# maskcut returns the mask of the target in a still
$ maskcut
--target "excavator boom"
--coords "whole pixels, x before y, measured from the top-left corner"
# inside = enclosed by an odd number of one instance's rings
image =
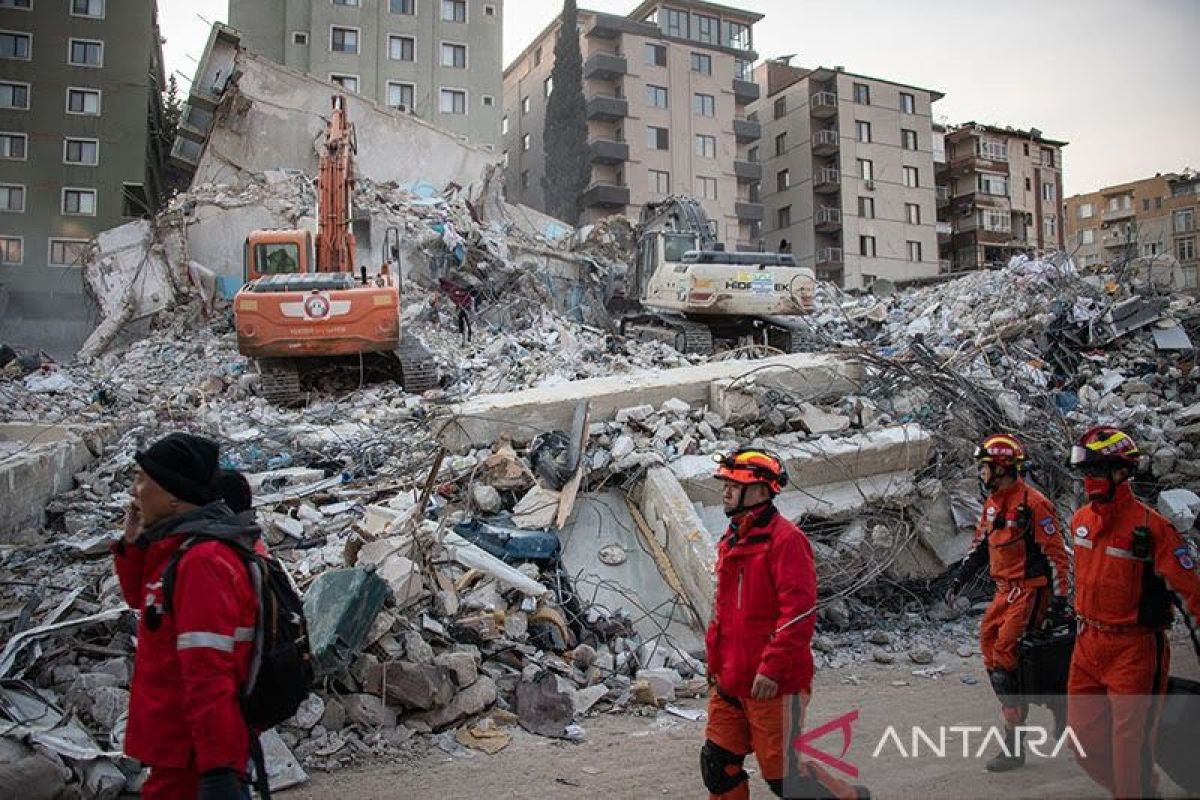
[[[352,226],[353,156],[357,150],[353,125],[348,122],[344,95],[333,96],[333,112],[327,126],[327,130],[318,165],[318,207],[320,211],[316,241],[318,270],[325,272],[353,272],[356,260],[356,247]]]

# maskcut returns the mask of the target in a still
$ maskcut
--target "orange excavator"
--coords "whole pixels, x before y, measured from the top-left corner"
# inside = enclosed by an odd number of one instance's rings
[[[369,276],[365,266],[355,275],[356,243],[352,228],[353,165],[357,146],[354,127],[347,118],[345,96],[338,94],[331,99],[333,108],[320,154],[318,176],[318,228],[314,251],[312,234],[303,230],[256,230],[249,235],[244,246],[244,285],[233,300],[239,353],[254,359],[262,378],[263,395],[274,402],[287,405],[301,398],[301,379],[332,366],[397,372],[405,391],[420,392],[435,386],[438,378],[434,358],[419,340],[401,332],[399,246],[397,229],[388,229],[379,271]]]

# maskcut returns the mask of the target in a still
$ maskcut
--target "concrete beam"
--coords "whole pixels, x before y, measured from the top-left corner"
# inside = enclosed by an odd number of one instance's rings
[[[830,355],[796,354],[755,361],[723,361],[698,366],[589,379],[506,394],[480,396],[451,409],[454,418],[443,424],[436,433],[443,445],[454,451],[489,446],[503,433],[509,433],[515,442],[523,443],[544,430],[568,430],[577,403],[582,399],[591,402],[592,422],[611,421],[619,409],[644,404],[658,405],[674,397],[700,408],[710,403],[713,383],[739,379],[816,399],[853,392],[865,378],[862,364]]]
[[[685,592],[705,626],[712,619],[715,589],[716,538],[710,535],[683,488],[669,469],[662,467],[649,469],[635,495],[636,503],[657,541],[666,552]]]

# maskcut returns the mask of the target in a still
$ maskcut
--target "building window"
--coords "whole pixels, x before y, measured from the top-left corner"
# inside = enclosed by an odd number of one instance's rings
[[[389,0],[389,9],[390,13],[404,15],[414,15],[416,12],[416,0]]]
[[[985,137],[980,137],[976,142],[976,153],[979,157],[996,161],[1007,161],[1008,157],[1007,140]]]
[[[915,96],[908,93],[900,93],[900,110],[902,113],[915,114]]]
[[[647,148],[653,150],[669,150],[669,129],[660,127],[647,126]]]
[[[875,218],[875,203],[874,198],[862,196],[858,197],[858,215],[860,218],[869,219]]]
[[[105,0],[72,0],[71,7],[71,15],[80,17],[103,18],[105,14]]]
[[[404,111],[411,111],[414,109],[415,91],[415,85],[407,83],[389,82],[387,85],[388,96],[387,101],[388,106]]]
[[[864,143],[871,143],[871,126],[869,122],[861,121],[856,121],[856,131],[857,141]]]
[[[1093,204],[1089,203],[1084,203],[1079,206],[1078,213],[1078,217],[1081,219],[1090,219],[1094,214]]]
[[[667,8],[665,11],[665,24],[664,31],[669,36],[684,38],[688,37],[688,12]]]
[[[103,67],[103,52],[104,42],[96,40],[71,39],[69,43],[69,56],[68,63],[73,66]]]
[[[32,37],[29,33],[7,32],[0,32],[0,59],[31,60]]]
[[[718,183],[716,178],[708,177],[698,177],[698,191],[702,199],[714,200],[718,199]]]
[[[530,100],[529,96],[524,96],[521,101],[521,105],[522,115],[526,115],[530,113]]]
[[[0,108],[15,110],[29,110],[29,84],[25,83],[5,82],[0,82]]]
[[[777,171],[777,191],[781,192],[787,190],[790,186],[790,171],[787,169]]]
[[[791,208],[789,204],[778,209],[776,213],[776,225],[777,229],[782,229],[790,227],[791,223]]]
[[[442,114],[463,115],[467,114],[467,93],[463,90],[441,88],[439,94],[439,108]]]
[[[876,240],[874,236],[864,235],[860,235],[860,255],[866,257],[876,257]]]
[[[358,93],[359,88],[359,81],[358,76],[341,74],[330,74],[330,81],[335,84],[350,92]]]
[[[71,188],[63,188],[61,202],[61,214],[66,215],[95,216],[96,212],[96,193],[94,189]]]
[[[503,115],[501,123],[501,131],[502,135],[506,135],[509,130],[509,118],[507,115]]]
[[[724,22],[724,35],[722,44],[731,48],[741,50],[751,50],[751,30],[749,25],[730,21]]]
[[[1196,258],[1195,241],[1195,237],[1176,239],[1176,257],[1180,262],[1190,261]]]
[[[0,184],[0,211],[4,212],[23,213],[25,210],[25,186],[14,184]]]
[[[646,43],[644,51],[646,65],[657,66],[667,66],[667,46],[658,44]]]
[[[76,88],[68,88],[67,93],[66,111],[71,114],[92,115],[99,115],[101,111],[101,94],[100,90]]]
[[[1053,183],[1045,182],[1042,185],[1042,200],[1045,202],[1055,202],[1055,186]],[[1146,204],[1148,211],[1148,200]]]
[[[915,188],[919,187],[919,171],[917,167],[909,166],[905,166],[903,170],[904,186],[911,188]]]
[[[1177,234],[1184,233],[1191,233],[1194,229],[1194,209],[1189,208],[1174,211],[1173,216],[1173,232]]]
[[[533,58],[533,63],[534,67],[539,66],[542,62],[542,49],[540,46],[534,51]]]
[[[747,161],[750,163],[758,163],[759,159],[759,149],[757,144],[747,149]]]
[[[712,74],[712,60],[711,55],[693,52],[691,55],[691,71],[708,76]]]
[[[651,107],[658,108],[668,108],[668,91],[666,87],[651,85],[646,85],[646,104]]]
[[[1057,236],[1057,220],[1055,216],[1048,215],[1044,217],[1043,224],[1043,228],[1044,236],[1048,238],[1053,238]]]
[[[292,39],[293,45],[302,46],[307,46],[309,42],[309,36],[307,32],[299,31],[292,32]]]
[[[415,38],[406,36],[389,36],[388,43],[388,57],[392,60],[411,62],[415,61]]]
[[[870,88],[867,84],[857,83],[853,83],[853,99],[856,104],[870,105]]]
[[[521,171],[520,180],[521,187],[524,191],[530,188],[530,175],[528,170]]]
[[[531,134],[526,133],[522,135],[521,142],[521,148],[523,152],[528,152],[531,148]]]
[[[1055,167],[1055,153],[1053,149],[1049,148],[1041,148],[1041,165],[1049,167]]]
[[[485,16],[494,17],[496,9],[494,5],[485,5],[484,10]]]
[[[1143,198],[1142,203],[1142,211],[1150,211],[1150,198]]]
[[[670,194],[670,174],[668,171],[649,169],[649,191],[654,194],[665,195]]]
[[[780,97],[774,101],[773,108],[773,119],[779,119],[786,115],[787,106],[786,105],[786,97]]]
[[[979,212],[980,217],[980,221],[984,230],[991,232],[995,232],[1006,233],[1011,232],[1012,220],[1009,211],[986,209]]]
[[[358,7],[359,5],[359,0],[333,0],[333,5],[339,6]]]
[[[65,138],[64,143],[64,152],[63,159],[64,163],[80,165],[94,166],[98,165],[99,157],[99,139],[87,139]]]
[[[920,204],[910,203],[905,204],[907,222],[910,224],[919,225],[921,224]]]
[[[858,170],[859,178],[866,181],[870,181],[873,180],[873,162],[868,159],[857,159]]]
[[[58,239],[50,238],[49,243],[49,264],[56,266],[68,266],[82,264],[86,256],[90,244],[88,240],[64,239]]]
[[[1080,240],[1081,244],[1087,245],[1091,245],[1095,243],[1095,229],[1085,229],[1081,231]]]
[[[1027,177],[1024,180],[1025,187],[1025,191],[1028,192],[1032,191],[1031,178]]]
[[[715,117],[715,96],[707,94],[698,94],[694,94],[694,112],[698,115],[706,117]]]
[[[457,68],[461,69],[467,67],[467,46],[463,44],[456,44],[443,42],[441,46],[441,66],[449,68]]]
[[[24,10],[31,10],[32,4],[31,6],[32,0],[0,0],[0,9],[9,8],[7,9]]]
[[[17,160],[24,161],[27,157],[27,135],[23,133],[0,133],[0,159],[7,160]]]
[[[0,263],[8,265],[19,265],[23,263],[23,237],[0,236]]]
[[[502,163],[503,167],[508,168],[510,164],[510,158],[508,149],[502,152]]]
[[[466,0],[442,0],[442,21],[450,22],[465,23],[467,20],[467,4]]]
[[[1113,196],[1108,198],[1107,207],[1108,211],[1129,210],[1132,206],[1132,196],[1127,194]]]
[[[918,146],[917,131],[905,129],[901,129],[902,139],[902,145],[903,149],[912,150],[917,150]]]
[[[718,18],[704,15],[697,15],[697,27],[696,40],[702,43],[713,44],[718,44],[720,22]]]
[[[787,132],[778,134],[775,138],[775,155],[780,156],[784,155],[787,149]]]
[[[697,134],[695,138],[695,154],[700,157],[707,158],[716,158],[717,140],[715,135],[701,134]]]
[[[907,248],[907,257],[909,262],[922,262],[922,245],[920,241],[914,241],[910,240],[906,242]]]
[[[330,48],[332,52],[338,52],[348,54],[358,54],[359,50],[359,33],[357,29],[331,26]]]
[[[753,63],[748,60],[742,59],[735,59],[734,65],[735,67],[734,76],[736,80],[751,82],[753,81]]]

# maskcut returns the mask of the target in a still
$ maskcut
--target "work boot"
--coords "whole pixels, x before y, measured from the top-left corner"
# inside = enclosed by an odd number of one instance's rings
[[[1008,752],[1013,755],[1006,755],[1004,751],[987,762],[986,769],[990,772],[1006,772],[1023,766],[1025,762],[1025,755],[1015,728],[1006,727],[1006,744]]]

